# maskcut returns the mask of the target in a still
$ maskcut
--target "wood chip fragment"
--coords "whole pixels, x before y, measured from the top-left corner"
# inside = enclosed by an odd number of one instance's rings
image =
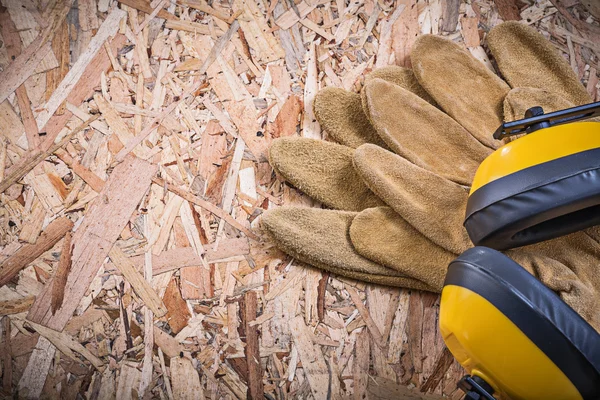
[[[353,367],[354,393],[354,399],[360,400],[366,397],[368,381],[369,379],[368,375],[363,372],[368,371],[370,362],[370,357],[369,340],[367,331],[364,330],[358,334],[355,347],[355,357]]]
[[[171,336],[163,331],[159,328],[155,326],[154,329],[154,340],[157,346],[169,357],[175,357],[180,355],[184,348]]]
[[[168,323],[174,333],[177,333],[183,329],[187,324],[191,317],[191,315],[187,307],[186,303],[181,294],[177,280],[173,277],[170,281],[166,289],[163,299],[165,306],[167,310],[166,317]]]
[[[57,269],[53,280],[51,300],[51,307],[52,313],[55,313],[61,306],[64,299],[64,292],[68,275],[71,269],[72,261],[71,259],[72,255],[72,234],[70,230],[66,234],[64,238],[59,261]]]
[[[42,392],[50,366],[55,354],[56,348],[47,337],[39,336],[34,349],[29,359],[35,362],[28,362],[19,382],[18,387],[22,396],[33,399],[39,398]]]
[[[45,57],[51,49],[50,41],[66,17],[71,5],[72,0],[52,1],[46,12],[48,24],[32,42],[11,62],[7,68],[0,72],[0,104],[33,74],[38,65]]]
[[[124,363],[120,369],[120,374],[116,391],[116,398],[119,399],[133,400],[138,398],[138,392],[139,384],[141,377],[141,373],[139,369],[134,366]]]
[[[316,51],[315,43],[310,45],[307,64],[308,71],[305,84],[304,93],[304,110],[303,129],[302,136],[307,138],[320,139],[321,137],[320,126],[314,114],[313,107],[314,101],[318,88],[317,82]]]
[[[70,358],[76,361],[79,361],[73,352],[74,351],[80,354],[89,361],[97,369],[102,370],[104,367],[104,363],[87,349],[82,345],[67,334],[56,331],[30,321],[26,322],[30,326],[42,336],[51,342],[57,349]]]
[[[87,67],[107,39],[116,34],[120,20],[126,16],[124,11],[117,9],[113,9],[102,24],[94,37],[93,37],[85,51],[80,56],[77,61],[71,68],[45,105],[44,109],[40,112],[36,118],[38,129],[43,130],[54,113],[68,96],[75,85],[83,75]]]
[[[289,325],[291,332],[303,366],[304,372],[308,380],[311,391],[315,399],[320,398],[327,398],[330,386],[335,384],[331,380],[337,380],[338,376],[332,375],[328,367],[320,350],[314,346],[311,340],[311,334],[308,328],[305,324],[303,316],[298,316],[290,320]]]
[[[150,308],[157,317],[162,317],[167,313],[167,309],[161,300],[146,279],[136,270],[134,265],[129,260],[127,256],[117,247],[113,246],[109,252],[109,256],[117,268],[132,287],[136,293],[142,300],[146,306]]]
[[[357,291],[351,287],[347,287],[346,289],[360,314],[365,322],[375,342],[380,348],[384,348],[386,345],[383,337],[379,329],[376,324],[371,317],[369,312],[362,302]]]
[[[170,191],[190,202],[214,214],[229,224],[242,232],[247,236],[258,241],[258,237],[250,230],[242,225],[228,214],[213,204],[196,196],[185,190],[178,188],[171,184],[167,183],[163,180],[159,178],[154,178],[152,181],[160,186],[165,187]]]
[[[256,2],[245,0],[234,0],[232,9],[235,12],[241,11],[242,13],[239,19],[241,27],[250,47],[254,50],[258,60],[265,63],[277,60],[284,57],[284,53],[283,49],[275,37],[270,31],[263,15]]]
[[[35,244],[27,244],[23,246],[15,253],[0,263],[0,286],[7,284],[12,279],[17,275],[19,271],[26,267],[46,251],[50,249],[73,228],[73,224],[67,217],[59,217],[48,225],[37,240]]]
[[[426,392],[435,390],[438,385],[454,361],[454,358],[446,346],[440,354],[435,364],[435,368],[433,373],[429,376],[425,382],[421,387],[421,392]]]
[[[242,308],[243,306],[242,320],[244,324],[244,329],[246,336],[246,344],[245,349],[246,363],[248,370],[248,391],[247,398],[255,400],[264,398],[263,374],[260,357],[259,346],[259,337],[258,330],[255,325],[250,325],[251,322],[256,319],[257,309],[257,297],[254,291],[245,292]]]
[[[38,130],[33,113],[31,109],[31,103],[25,85],[23,84],[16,89],[16,95],[27,138],[28,148],[35,148],[39,143]],[[0,25],[3,38],[5,42],[5,46],[7,50],[7,54],[10,58],[15,59],[21,54],[21,40],[19,33],[6,8],[3,10],[0,9]],[[51,51],[47,54],[53,56]]]
[[[184,357],[171,357],[170,362],[173,395],[174,399],[191,400],[205,397],[204,396],[203,391],[197,371],[194,368],[190,360]]]
[[[117,0],[121,3],[127,6],[146,13],[148,14],[152,13],[153,9],[149,0]],[[157,15],[157,17],[168,20],[175,20],[178,18],[172,14],[165,10],[160,10]]]
[[[11,352],[11,333],[10,318],[4,317],[0,319],[1,338],[0,336],[0,352],[2,360],[2,372],[3,370],[2,388],[5,393],[12,393],[12,380],[13,372]]]
[[[10,300],[0,301],[0,316],[4,316],[14,314],[16,314],[28,311],[36,298],[33,296],[29,296],[14,300]]]

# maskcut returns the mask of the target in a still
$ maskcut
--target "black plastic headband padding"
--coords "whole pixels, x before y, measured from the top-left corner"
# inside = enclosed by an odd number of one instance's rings
[[[496,202],[531,189],[566,178],[583,171],[598,168],[600,165],[599,161],[600,157],[600,148],[597,148],[580,152],[526,168],[488,183],[481,187],[469,196],[469,202],[466,212],[466,217]]]
[[[482,296],[514,323],[572,382],[584,399],[600,399],[600,335],[578,314],[538,280],[510,258],[495,250],[483,247],[476,247],[466,251],[450,263],[444,285],[454,285],[466,288]],[[485,323],[485,316],[473,316],[474,319],[481,319],[480,323]]]
[[[522,246],[554,238],[596,225],[600,224],[600,149],[594,149],[531,167],[488,183],[477,190],[469,196],[464,225],[473,243],[501,250]]]

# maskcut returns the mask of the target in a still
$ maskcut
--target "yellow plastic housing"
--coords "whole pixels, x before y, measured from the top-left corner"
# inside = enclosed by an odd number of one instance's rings
[[[583,398],[572,383],[554,363],[512,322],[503,313],[487,300],[478,294],[466,288],[454,285],[446,285],[442,292],[439,325],[442,336],[449,350],[470,375],[481,377],[495,389],[495,396],[503,399],[526,400],[548,399],[579,400]]]
[[[470,195],[479,188],[495,180],[509,175],[524,169],[560,158],[600,147],[600,122],[575,122],[542,129],[512,141],[496,150],[481,163],[475,175],[471,188]]]

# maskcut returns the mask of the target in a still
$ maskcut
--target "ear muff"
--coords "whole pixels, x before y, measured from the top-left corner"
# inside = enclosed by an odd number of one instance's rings
[[[502,253],[483,247],[476,247],[465,252],[450,264],[442,293],[439,325],[445,343],[454,356],[471,375],[489,384],[498,395],[511,399],[600,399],[600,335],[584,320],[555,294],[520,266]]]
[[[562,236],[600,223],[600,122],[577,122],[543,128],[511,142],[498,149],[482,162],[475,176],[468,201],[464,226],[474,244],[501,250],[522,246]]]

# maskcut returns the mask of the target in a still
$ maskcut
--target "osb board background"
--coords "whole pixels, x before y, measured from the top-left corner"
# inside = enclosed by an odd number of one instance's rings
[[[426,33],[441,34],[461,43],[493,69],[486,55],[485,34],[503,20],[521,20],[536,27],[563,53],[592,96],[598,98],[600,31],[598,2],[570,0],[332,0],[236,0],[207,3],[202,0],[1,0],[0,17],[0,286],[0,370],[3,397],[112,399],[145,398],[264,398],[460,398],[455,383],[464,373],[444,347],[436,327],[440,300],[435,294],[365,285],[310,269],[278,251],[260,236],[260,216],[264,210],[286,204],[313,204],[306,196],[276,178],[264,155],[273,138],[294,135],[325,137],[312,113],[312,98],[321,87],[335,86],[358,91],[366,72],[389,63],[410,67],[410,49],[415,37]]]

